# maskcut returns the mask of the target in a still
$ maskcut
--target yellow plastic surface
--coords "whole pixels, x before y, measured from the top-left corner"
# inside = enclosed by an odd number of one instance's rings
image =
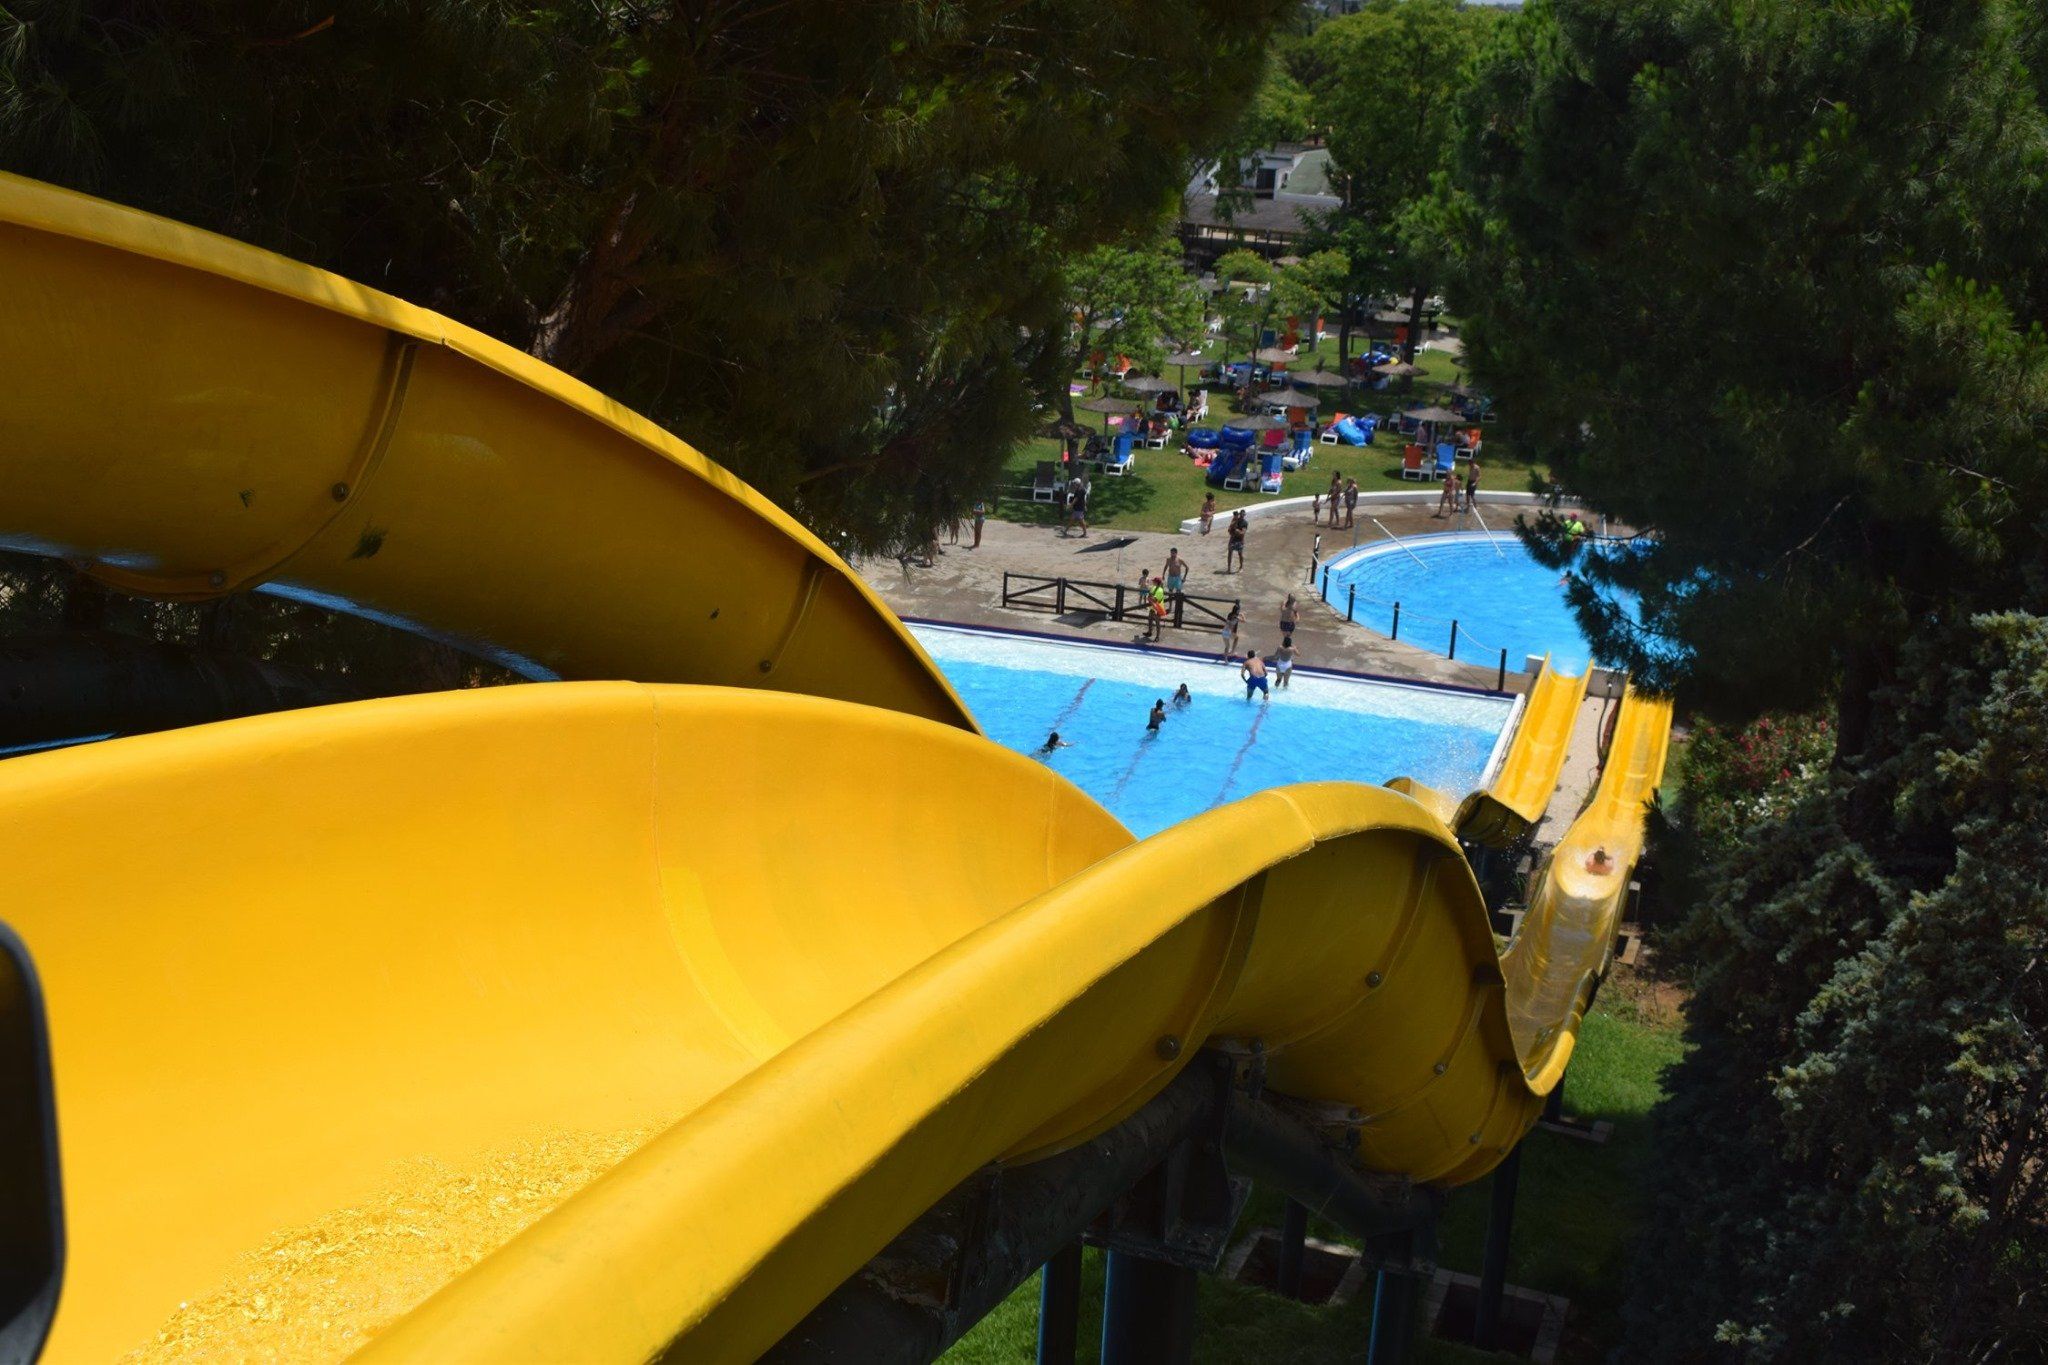
[[[1460,799],[1407,777],[1395,777],[1385,785],[1414,798],[1461,838],[1502,847],[1514,841],[1542,818],[1559,781],[1589,673],[1574,676],[1555,673],[1546,657],[1524,706],[1500,768],[1489,785]]]
[[[1463,837],[1495,845],[1509,844],[1541,820],[1557,788],[1591,670],[1573,676],[1556,673],[1546,657],[1527,699],[1514,740],[1495,779],[1484,792],[1468,797],[1455,825]]]
[[[10,915],[43,972],[54,1046],[71,1256],[50,1359],[102,1360],[167,1334],[206,1355],[207,1329],[290,1297],[265,1271],[285,1248],[290,1275],[340,1276],[326,1324],[283,1315],[261,1339],[288,1358],[336,1358],[375,1336],[372,1357],[417,1360],[642,1360],[681,1336],[692,1359],[747,1359],[979,1164],[1059,1150],[1129,1113],[1171,1075],[1159,1039],[1263,1038],[1277,1090],[1363,1110],[1361,1159],[1427,1181],[1456,1184],[1486,1171],[1534,1121],[1556,1034],[1525,1054],[1510,1025],[1561,990],[1575,1001],[1582,962],[1511,953],[1504,980],[1471,874],[1439,822],[1396,792],[1340,783],[1268,791],[1134,844],[1114,819],[1047,769],[966,732],[882,710],[757,691],[566,683],[367,702],[142,737],[0,763],[0,857],[10,869]],[[547,1143],[651,1133],[603,1177],[438,1258],[464,1272],[444,1286],[408,1277],[404,1242],[355,1255],[347,1210],[383,1208],[431,1162],[459,1201],[463,1174]],[[1658,761],[1613,768],[1593,812],[1621,838]],[[1631,700],[1616,746],[1649,744],[1648,712]],[[425,1206],[421,1225],[492,1226]],[[306,1227],[335,1245],[306,1254]]]
[[[11,922],[38,963],[50,1015],[69,1256],[49,1358],[609,1361],[750,1359],[974,1168],[1056,1152],[1129,1115],[1211,1038],[1262,1039],[1277,1092],[1359,1111],[1358,1158],[1444,1186],[1483,1175],[1529,1127],[1565,1062],[1640,840],[1641,806],[1661,774],[1669,704],[1626,698],[1601,791],[1564,842],[1573,855],[1603,841],[1621,867],[1591,884],[1560,854],[1512,951],[1498,958],[1473,876],[1441,818],[1393,790],[1329,783],[1265,792],[1140,841],[1050,770],[986,741],[900,625],[830,553],[729,475],[576,383],[417,309],[257,251],[26,182],[0,178],[0,440],[0,539],[84,559],[117,583],[176,594],[279,581],[519,653],[564,674],[612,671],[745,687],[587,682],[371,701],[146,736],[0,762],[0,848]]]
[[[1604,770],[1592,799],[1559,842],[1529,898],[1529,911],[1501,963],[1508,985],[1510,1022],[1533,1089],[1547,1093],[1562,1075],[1576,1041],[1578,1023],[1599,976],[1607,969],[1631,874],[1642,850],[1645,808],[1663,778],[1671,721],[1671,701],[1629,690],[1622,699]],[[1595,873],[1587,861],[1603,848],[1614,870]]]
[[[930,661],[855,573],[788,515],[667,432],[544,363],[429,311],[272,253],[78,194],[0,173],[0,368],[8,388],[0,409],[0,544],[65,556],[127,591],[196,598],[266,584],[397,619],[509,661],[534,675],[765,687],[882,705],[971,728],[966,710]]]

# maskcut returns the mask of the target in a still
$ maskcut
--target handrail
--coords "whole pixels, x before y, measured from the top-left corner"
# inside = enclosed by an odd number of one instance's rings
[[[1387,528],[1376,518],[1369,515],[1368,520],[1400,548],[1421,567],[1427,570],[1429,566],[1409,549],[1402,540]]]
[[[1133,592],[1132,585],[1003,571],[1000,604],[1007,608],[1049,611],[1057,616],[1067,611],[1069,592],[1086,604],[1085,608],[1113,621],[1144,618],[1146,596]],[[1198,596],[1181,592],[1167,595],[1172,609],[1161,623],[1180,629],[1191,628],[1184,615],[1188,607],[1209,620],[1193,622],[1193,628],[1204,629],[1224,621],[1231,608],[1241,609],[1241,599]]]
[[[1505,559],[1504,551],[1500,548],[1497,538],[1486,524],[1475,503],[1468,503],[1467,509],[1476,520],[1487,537],[1490,545],[1495,551],[1498,558]]]

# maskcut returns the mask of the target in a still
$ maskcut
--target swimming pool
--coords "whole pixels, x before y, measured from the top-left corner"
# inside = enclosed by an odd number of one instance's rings
[[[1564,596],[1559,572],[1538,564],[1513,534],[1457,533],[1404,537],[1400,543],[1381,542],[1341,553],[1329,562],[1329,602],[1342,611],[1355,585],[1354,621],[1381,634],[1393,634],[1394,603],[1400,605],[1398,639],[1439,654],[1449,652],[1452,621],[1458,622],[1457,659],[1493,666],[1505,648],[1510,671],[1522,670],[1526,656],[1549,653],[1558,670],[1576,673],[1588,664],[1591,651]]]
[[[1297,782],[1338,779],[1377,784],[1402,774],[1459,794],[1478,785],[1496,759],[1516,698],[1302,673],[1270,703],[1246,702],[1237,669],[1202,658],[948,627],[911,627],[992,739],[1022,753],[1035,753],[1055,728],[1070,744],[1044,760],[1099,800],[1141,837],[1258,790]],[[1169,699],[1184,681],[1194,697],[1189,706],[1173,708],[1160,734],[1148,738],[1145,722],[1155,699]]]

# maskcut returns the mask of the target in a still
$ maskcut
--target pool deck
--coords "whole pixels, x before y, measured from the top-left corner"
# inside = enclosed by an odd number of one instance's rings
[[[1189,589],[1196,596],[1240,598],[1249,627],[1243,643],[1268,652],[1279,644],[1277,617],[1287,593],[1296,593],[1302,619],[1295,635],[1302,665],[1492,690],[1498,671],[1449,659],[1347,623],[1305,586],[1309,562],[1319,534],[1326,559],[1351,546],[1385,540],[1362,506],[1356,533],[1312,524],[1308,508],[1272,507],[1251,522],[1244,573],[1224,574],[1224,519],[1210,535],[1093,530],[1087,538],[1061,538],[1056,529],[993,521],[986,524],[981,548],[946,547],[932,569],[901,567],[894,559],[867,559],[857,566],[888,605],[900,615],[1103,642],[1130,643],[1141,634],[1135,624],[1111,622],[1091,610],[1064,614],[1003,608],[1000,600],[1004,571],[1134,585],[1140,564],[1159,572],[1170,548],[1179,548],[1190,564]],[[1561,838],[1597,783],[1599,729],[1607,699],[1589,694],[1575,721],[1563,771],[1536,838],[1548,846]],[[1468,517],[1437,519],[1428,505],[1375,506],[1371,512],[1395,537],[1478,529]],[[1219,642],[1213,630],[1168,630],[1162,643],[1173,649],[1214,650]],[[1487,523],[1498,534],[1510,535],[1514,513],[1525,509],[1497,504]],[[1509,692],[1526,691],[1530,678],[1511,671],[1506,678]]]
[[[1226,540],[1222,516],[1210,535],[1102,530],[1062,539],[1056,529],[989,521],[980,550],[945,545],[933,568],[903,568],[892,558],[870,558],[856,567],[899,615],[1121,643],[1135,642],[1143,632],[1134,622],[1113,622],[1092,611],[1071,611],[1062,616],[1001,606],[1001,584],[1004,571],[1135,586],[1139,566],[1160,573],[1170,548],[1178,548],[1190,566],[1187,590],[1195,596],[1241,599],[1246,626],[1240,645],[1269,652],[1279,645],[1277,619],[1286,595],[1296,593],[1301,618],[1295,639],[1301,665],[1492,690],[1498,669],[1457,662],[1344,622],[1340,609],[1325,607],[1305,580],[1316,536],[1321,535],[1325,558],[1353,545],[1385,539],[1365,518],[1362,503],[1356,532],[1313,525],[1307,507],[1279,510],[1251,521],[1243,573],[1223,573]],[[1435,519],[1426,504],[1375,507],[1371,512],[1396,536],[1478,528],[1466,518]],[[1216,649],[1220,642],[1214,630],[1166,630],[1164,644],[1185,649]],[[1487,522],[1497,533],[1509,534],[1514,509],[1502,507]],[[1510,670],[1508,691],[1526,690],[1528,677]]]

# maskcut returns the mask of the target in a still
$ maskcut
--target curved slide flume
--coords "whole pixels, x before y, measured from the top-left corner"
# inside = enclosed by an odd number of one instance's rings
[[[146,736],[0,763],[0,854],[11,872],[6,916],[34,957],[49,1015],[68,1251],[49,1358],[262,1356],[418,1359],[745,1359],[765,1347],[963,1177],[996,1157],[1023,1162],[1087,1140],[1145,1104],[1206,1041],[1259,1038],[1274,1092],[1361,1110],[1355,1155],[1368,1166],[1447,1186],[1482,1175],[1532,1123],[1606,953],[1593,892],[1560,879],[1529,921],[1575,925],[1497,958],[1473,877],[1442,821],[1397,792],[1335,783],[1265,792],[1142,841],[1049,770],[987,742],[903,628],[828,550],[728,474],[590,390],[431,314],[264,253],[32,183],[0,178],[0,358],[15,380],[1,406],[0,542],[68,557],[131,590],[190,596],[259,585],[335,601],[523,658],[534,672],[737,686],[582,683],[357,703]],[[1631,695],[1593,819],[1626,866],[1669,714]]]
[[[497,659],[535,678],[614,678],[771,688],[876,704],[972,728],[972,718],[914,640],[835,554],[779,508],[666,431],[550,366],[437,314],[270,252],[78,194],[0,172],[0,370],[9,382],[0,410],[0,545],[67,558],[123,591],[195,599],[257,587],[398,622]]]
[[[1049,770],[958,729],[846,703],[723,689],[577,683],[359,703],[148,736],[0,764],[0,854],[12,871],[9,917],[39,965],[49,1006],[71,1254],[49,1359],[278,1353],[294,1358],[641,1360],[681,1340],[691,1359],[748,1359],[983,1162],[1046,1155],[1103,1129],[1140,1105],[1207,1039],[1261,1038],[1275,1090],[1362,1109],[1360,1160],[1441,1184],[1476,1178],[1521,1137],[1541,1105],[1509,1026],[1515,1013],[1470,872],[1439,822],[1398,793],[1340,783],[1268,791],[1135,844],[1113,818]]]
[[[1497,846],[1509,844],[1541,820],[1558,784],[1590,673],[1565,675],[1555,672],[1546,656],[1519,714],[1516,729],[1498,771],[1488,785],[1459,799],[1404,776],[1385,784],[1417,800],[1462,839]]]

